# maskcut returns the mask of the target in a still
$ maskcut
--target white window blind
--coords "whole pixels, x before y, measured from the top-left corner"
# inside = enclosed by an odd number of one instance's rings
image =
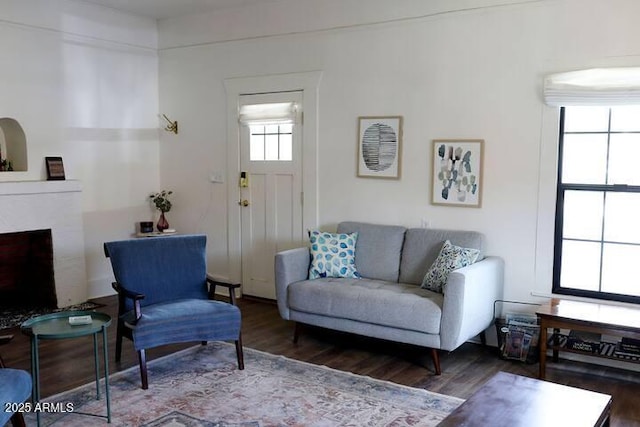
[[[286,102],[282,103],[277,103],[255,104],[241,105],[239,113],[239,120],[241,124],[249,126],[256,125],[287,124],[292,124],[297,122],[298,112],[298,107],[296,103],[292,102]]]
[[[612,106],[619,105],[640,104],[640,67],[625,67],[623,68],[600,68],[560,73],[547,76],[544,81],[544,102],[551,106]]]

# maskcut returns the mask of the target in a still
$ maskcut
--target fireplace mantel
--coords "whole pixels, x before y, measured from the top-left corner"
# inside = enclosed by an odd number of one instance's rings
[[[59,181],[16,181],[0,182],[0,196],[9,195],[41,194],[46,193],[82,192],[82,189],[80,181],[74,180],[61,180]]]
[[[57,299],[59,307],[80,303],[86,301],[87,293],[82,202],[82,189],[81,182],[76,180],[65,180],[63,181],[32,181],[0,182],[0,233],[47,229],[51,229],[53,244],[55,278]]]

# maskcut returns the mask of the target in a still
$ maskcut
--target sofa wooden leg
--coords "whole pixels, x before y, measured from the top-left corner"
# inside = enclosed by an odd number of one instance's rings
[[[141,375],[142,389],[146,390],[147,388],[148,390],[148,377],[147,372],[146,359],[145,350],[143,349],[138,351],[139,363]]]
[[[483,332],[480,332],[479,337],[483,346],[486,346],[487,344],[486,335],[485,331],[481,331]]]
[[[431,351],[431,356],[433,360],[434,364],[435,372],[436,375],[441,375],[441,369],[439,356],[438,351],[437,349],[432,348]]]
[[[120,321],[118,322],[117,331],[116,344],[115,357],[115,361],[120,363],[122,350],[123,332],[124,326],[122,325]]]
[[[298,343],[299,336],[302,328],[300,323],[299,322],[295,322],[294,332],[293,339],[293,343],[296,344]]]

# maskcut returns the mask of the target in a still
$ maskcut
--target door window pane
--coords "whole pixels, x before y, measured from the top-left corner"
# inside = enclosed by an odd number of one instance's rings
[[[599,287],[600,254],[601,250],[601,243],[584,242],[565,240],[563,242],[562,257],[561,286],[576,289],[598,291]]]
[[[284,134],[285,133],[292,133],[293,129],[293,124],[282,124],[284,125],[280,125],[279,132]]]
[[[280,160],[287,161],[292,161],[293,157],[292,146],[292,134],[281,134],[279,143],[280,151]]]
[[[264,135],[260,134],[250,134],[250,161],[262,161],[265,159],[264,142]]]
[[[267,134],[265,137],[265,160],[271,161],[275,160],[279,160],[278,134],[272,135],[274,134]]]
[[[265,128],[265,133],[268,134],[278,134],[279,132],[279,125],[275,124],[273,125],[266,125]]]
[[[293,124],[272,124],[270,125],[254,125],[250,126],[250,161],[293,161]]]
[[[595,134],[574,134],[574,135],[564,135],[562,159],[562,183],[569,183],[596,184],[605,184],[607,168],[606,169],[607,153],[607,135]]]
[[[619,193],[609,192],[606,197],[604,239],[608,241],[640,244],[640,193]]]
[[[567,238],[589,240],[600,240],[602,237],[603,209],[604,197],[604,192],[582,191],[565,191],[564,208],[563,237]]]

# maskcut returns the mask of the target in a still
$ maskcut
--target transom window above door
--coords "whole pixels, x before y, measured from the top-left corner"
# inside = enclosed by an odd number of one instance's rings
[[[250,125],[250,136],[249,161],[292,161],[293,157],[293,124],[262,124],[258,125]]]
[[[295,101],[253,104],[244,104],[240,108],[238,121],[249,128],[249,161],[253,162],[264,161],[293,161],[293,135],[294,125],[298,122],[299,108]]]

